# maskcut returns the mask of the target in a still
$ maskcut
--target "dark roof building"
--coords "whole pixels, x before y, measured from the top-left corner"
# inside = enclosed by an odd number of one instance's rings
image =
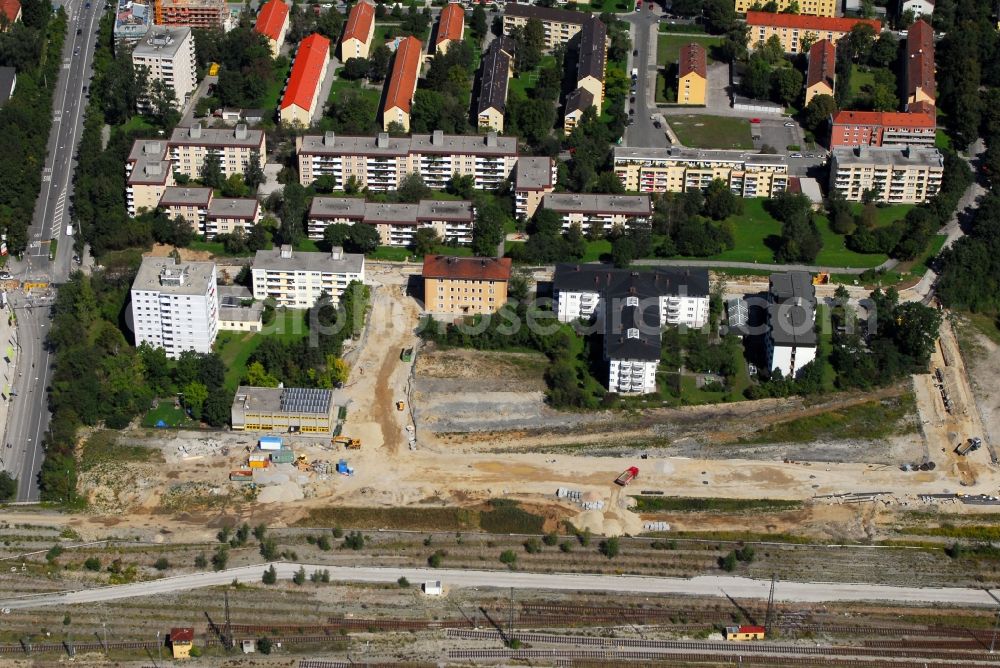
[[[567,115],[575,111],[583,111],[593,106],[594,102],[593,95],[585,89],[581,88],[577,88],[566,97],[566,113]]]
[[[493,258],[479,257],[467,258],[438,255],[427,255],[424,259],[422,278],[431,278],[457,280],[488,281],[506,281],[510,279],[512,260],[508,258]]]
[[[477,114],[481,114],[490,108],[495,109],[502,114],[505,112],[509,75],[511,67],[511,55],[502,49],[497,40],[494,40],[483,57],[482,64],[480,92],[477,107]]]
[[[639,272],[628,269],[618,269],[600,264],[556,264],[552,287],[556,294],[562,291],[581,292],[595,292],[614,297],[623,297],[633,289],[649,295],[664,295],[698,297],[708,297],[710,287],[708,270],[700,268],[658,268],[652,271]]]
[[[580,39],[578,60],[577,77],[578,81],[590,76],[603,82],[605,74],[607,30],[602,21],[596,17],[591,16],[584,21],[580,34]]]
[[[817,343],[817,336],[813,326],[816,306],[815,291],[809,272],[800,271],[770,274],[768,316],[770,340],[777,346],[814,347]]]

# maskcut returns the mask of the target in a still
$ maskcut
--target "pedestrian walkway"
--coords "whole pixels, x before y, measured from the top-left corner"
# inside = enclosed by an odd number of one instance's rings
[[[897,265],[898,261],[890,259],[873,268],[852,268],[794,264],[768,264],[764,263],[706,260],[636,259],[633,264],[648,266],[671,266],[748,269],[766,271],[807,271],[813,273],[822,273],[859,275],[870,270],[879,271],[884,270],[888,271]]]
[[[14,379],[17,373],[17,353],[19,349],[17,339],[16,316],[10,305],[6,304],[0,311],[0,346],[4,355],[0,359],[0,371],[3,375],[2,384],[0,384],[0,423],[4,435],[6,435],[6,427],[9,407],[12,399],[11,395]],[[0,444],[0,469],[5,470],[7,466],[6,457],[5,438]]]

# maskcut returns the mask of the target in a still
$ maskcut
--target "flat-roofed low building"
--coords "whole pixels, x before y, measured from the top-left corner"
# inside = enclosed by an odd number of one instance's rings
[[[419,173],[428,187],[442,190],[454,174],[473,176],[476,189],[496,189],[509,177],[517,161],[517,138],[502,137],[491,131],[483,135],[447,135],[439,130],[429,134],[415,134],[404,137],[391,137],[387,132],[368,137],[340,136],[328,131],[323,135],[304,135],[296,139],[300,183],[307,187],[322,175],[333,176],[335,190],[342,190],[353,175],[361,188],[377,191],[395,190],[406,176],[414,172]]]
[[[543,196],[541,206],[560,214],[563,230],[568,230],[575,224],[579,224],[584,233],[602,234],[610,231],[617,226],[626,229],[641,225],[647,225],[651,222],[652,209],[649,195],[622,195],[563,193],[548,193]]]
[[[577,88],[566,97],[563,129],[566,136],[570,135],[580,123],[583,115],[587,109],[595,106],[593,93],[583,88]]]
[[[371,225],[378,231],[381,245],[396,246],[411,246],[418,228],[431,228],[445,243],[471,244],[475,213],[472,201],[451,201],[423,200],[416,204],[367,202],[359,198],[315,197],[312,202],[308,217],[308,232],[311,239],[322,239],[324,230],[331,224],[352,224],[359,223]]]
[[[165,189],[158,204],[160,208],[164,210],[171,219],[182,218],[198,233],[203,233],[206,215],[213,198],[213,192],[211,188],[204,187],[172,186]]]
[[[171,257],[144,257],[131,287],[130,313],[136,346],[145,342],[155,348],[163,348],[169,357],[176,358],[188,350],[200,353],[210,353],[218,331],[218,303],[216,265],[211,262],[177,262]]]
[[[722,150],[706,150],[678,148],[613,147],[614,169],[626,190],[648,193],[683,192],[694,189],[705,190],[715,178],[726,182],[733,193],[745,197],[772,197],[788,187],[788,166],[786,156]]]
[[[410,125],[410,113],[423,61],[423,43],[411,35],[402,40],[396,50],[391,71],[387,81],[387,91],[382,113],[382,128],[387,132],[392,124],[396,124],[408,133]]]
[[[253,300],[252,293],[249,289],[241,285],[218,286],[219,300],[219,331],[234,331],[259,332],[263,330],[262,318],[264,306],[263,302]]]
[[[289,8],[284,0],[269,0],[260,8],[255,25],[255,32],[264,36],[267,40],[271,50],[272,57],[277,58],[284,40],[290,20],[289,15]]]
[[[874,201],[892,204],[921,204],[932,198],[940,190],[944,169],[944,157],[937,148],[908,146],[899,148],[858,146],[854,148],[842,147],[833,149],[830,164],[830,190],[836,189],[846,200],[860,202],[867,192],[873,193]]]
[[[680,47],[678,54],[678,66],[677,103],[684,105],[705,105],[707,88],[707,54],[704,46],[695,42]]]
[[[134,0],[118,0],[113,33],[117,52],[119,45],[134,45],[146,35],[153,23],[153,3]]]
[[[210,239],[220,234],[231,234],[240,230],[245,234],[249,233],[253,226],[260,223],[262,217],[260,203],[256,198],[223,198],[213,198],[206,212],[203,234]]]
[[[225,29],[226,21],[230,14],[225,0],[155,0],[155,21],[157,25],[178,26],[206,29]]]
[[[462,41],[464,35],[465,9],[460,3],[448,3],[441,11],[437,27],[434,43],[436,53],[445,53],[452,44]]]
[[[274,299],[277,306],[299,309],[312,308],[323,293],[328,295],[334,305],[339,303],[340,296],[352,281],[364,282],[364,269],[365,259],[363,254],[344,253],[342,248],[334,247],[330,253],[293,251],[291,245],[283,245],[278,248],[257,251],[251,266],[253,297],[258,300]]]
[[[168,142],[168,156],[173,164],[174,170],[191,178],[199,179],[205,159],[210,153],[219,156],[222,173],[227,178],[235,174],[243,174],[254,154],[262,170],[266,164],[266,147],[264,131],[257,129],[250,129],[244,124],[239,124],[234,128],[203,128],[199,122],[188,127],[175,127]]]
[[[345,62],[353,58],[368,58],[375,29],[375,10],[373,4],[363,0],[351,8],[340,45],[341,61]]]
[[[536,157],[522,156],[518,160],[515,172],[514,192],[515,196],[515,212],[518,217],[524,219],[532,217],[542,201],[545,194],[553,191],[557,177],[557,169],[554,161],[548,157]]]
[[[424,258],[423,271],[425,311],[432,314],[453,314],[468,315],[493,313],[506,303],[512,262],[510,258],[461,257],[436,255],[429,255]]]
[[[500,39],[495,39],[482,56],[479,95],[477,103],[477,124],[479,128],[503,132],[509,81],[513,74],[513,57],[502,48]]]
[[[509,2],[505,5],[503,12],[503,34],[509,36],[513,28],[524,28],[531,19],[538,19],[543,26],[545,42],[545,49],[550,50],[567,43],[580,32],[586,18],[591,15],[586,13],[528,4]]]
[[[817,336],[815,329],[815,315],[816,305],[815,290],[809,273],[802,271],[771,274],[769,282],[767,324],[765,347],[768,368],[771,374],[780,371],[784,378],[796,378],[804,367],[816,358]]]
[[[835,95],[836,71],[836,47],[832,41],[824,39],[818,41],[811,46],[808,52],[808,60],[807,75],[805,85],[805,106],[816,96],[823,94],[831,96]]]
[[[794,0],[797,9],[796,13],[815,16],[833,17],[837,16],[838,0]],[[757,0],[735,0],[735,12],[743,14],[762,4]],[[793,0],[776,0],[775,12],[785,12],[792,5]]]
[[[270,388],[246,386],[238,386],[231,409],[231,427],[235,431],[274,432],[292,432],[330,434],[335,430],[337,407],[331,390],[312,388]]]
[[[304,127],[309,127],[313,116],[320,107],[319,98],[330,60],[329,48],[330,40],[317,33],[313,33],[300,42],[281,103],[279,116],[282,123]]]

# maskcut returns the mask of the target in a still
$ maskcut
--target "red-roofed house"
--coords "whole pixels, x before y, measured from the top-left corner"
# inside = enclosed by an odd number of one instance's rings
[[[468,257],[464,258],[438,255],[429,255],[424,258],[423,272],[425,312],[435,314],[462,314],[493,313],[506,303],[508,282],[511,274],[511,258]]]
[[[764,640],[766,629],[761,626],[742,625],[740,626],[729,626],[725,627],[725,636],[727,640]]]
[[[812,42],[825,39],[835,43],[848,34],[854,26],[861,24],[870,25],[877,35],[881,30],[881,23],[877,20],[813,16],[794,14],[779,14],[756,11],[748,11],[746,17],[746,23],[749,30],[749,42],[751,46],[768,41],[771,36],[776,35],[780,40],[785,52],[795,54],[801,52],[804,37],[809,36]]]
[[[280,106],[280,122],[290,124],[298,124],[306,127],[310,125],[312,116],[317,107],[318,99],[330,59],[329,51],[330,41],[318,33],[314,33],[301,40]]]
[[[445,53],[451,44],[462,40],[464,35],[464,24],[465,14],[463,6],[457,3],[450,3],[441,11],[435,41],[435,50],[439,53]]]
[[[391,73],[389,78],[385,104],[383,108],[383,128],[386,132],[392,123],[400,124],[405,132],[409,132],[411,106],[414,97],[422,63],[423,43],[411,35],[402,40],[397,48]]]
[[[836,48],[833,42],[824,39],[817,42],[810,47],[808,55],[808,65],[805,92],[805,104],[808,105],[812,98],[821,94],[833,96],[835,91],[836,69]]]
[[[190,658],[190,652],[193,645],[194,633],[194,629],[190,627],[179,627],[170,629],[169,638],[172,651],[172,655],[174,659],[186,659]]]
[[[901,146],[906,145],[933,146],[935,142],[936,120],[934,113],[839,111],[831,116],[830,123],[831,127],[830,148],[846,146]]]
[[[707,75],[707,55],[704,46],[694,42],[680,47],[678,57],[678,104],[695,105],[704,105],[706,101]]]
[[[9,25],[21,20],[22,16],[22,8],[19,0],[0,0],[0,32],[5,31]]]
[[[255,27],[256,32],[266,37],[271,49],[272,57],[277,57],[281,46],[284,41],[289,22],[289,9],[283,0],[269,0],[259,11]]]
[[[935,62],[935,51],[933,30],[928,23],[921,19],[916,21],[910,26],[906,40],[906,64],[904,72],[906,96],[906,105],[922,102],[936,103]]]
[[[373,5],[361,0],[351,10],[346,24],[345,31],[340,43],[341,59],[343,63],[352,58],[368,58],[375,27],[375,11]]]

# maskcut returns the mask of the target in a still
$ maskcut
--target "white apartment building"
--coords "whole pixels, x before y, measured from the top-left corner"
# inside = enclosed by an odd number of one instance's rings
[[[137,42],[132,53],[132,63],[135,68],[147,67],[149,82],[160,79],[174,91],[176,107],[180,108],[197,87],[195,47],[191,27],[179,27],[152,26],[144,37]],[[142,100],[141,105],[146,106],[148,101]]]
[[[515,212],[518,217],[526,219],[532,217],[547,193],[551,193],[557,180],[557,169],[554,161],[548,157],[531,157],[523,156],[518,159],[515,171],[514,193],[515,197]]]
[[[443,241],[461,244],[471,244],[475,213],[472,201],[449,201],[423,200],[416,204],[366,202],[360,198],[314,197],[308,216],[308,236],[313,239],[322,239],[326,227],[333,224],[349,224],[361,223],[371,225],[378,231],[381,245],[394,246],[411,246],[417,229],[430,227]]]
[[[364,254],[343,253],[342,247],[334,247],[330,253],[312,252],[294,252],[288,244],[277,249],[257,251],[252,266],[252,289],[254,299],[261,300],[272,298],[276,300],[277,306],[302,309],[312,307],[323,293],[329,294],[334,304],[339,303],[340,296],[352,281],[364,282]]]
[[[875,191],[875,201],[893,204],[919,204],[927,201],[937,194],[942,182],[944,167],[944,157],[936,148],[911,146],[899,147],[881,147],[860,146],[833,148],[830,172],[830,190],[836,189],[849,201],[861,201],[866,191]]]
[[[230,234],[239,230],[248,234],[254,225],[261,222],[262,217],[260,203],[256,198],[213,198],[206,212],[203,234],[210,239],[220,234]]]
[[[815,288],[808,272],[794,271],[792,272],[771,274],[769,283],[767,320],[768,326],[765,342],[767,364],[771,373],[780,370],[784,378],[795,378],[804,366],[816,359],[817,339],[815,328]]]
[[[158,205],[171,219],[182,218],[198,233],[204,233],[206,215],[213,198],[212,188],[179,186],[166,187]]]
[[[246,124],[239,124],[234,128],[204,128],[197,123],[189,127],[178,127],[174,129],[167,144],[167,155],[172,163],[174,171],[196,179],[200,177],[205,158],[211,153],[219,156],[223,175],[228,178],[234,174],[243,174],[254,153],[262,170],[266,163],[266,142],[263,130],[250,130]]]
[[[587,13],[528,4],[510,2],[504,7],[503,20],[503,32],[505,36],[510,36],[512,29],[516,27],[524,28],[530,19],[537,19],[542,23],[545,40],[545,48],[550,50],[567,43],[581,31],[585,20],[592,15]]]
[[[130,311],[136,346],[145,342],[154,347],[163,348],[169,357],[176,358],[184,351],[189,350],[209,354],[219,329],[219,302],[217,292],[216,264],[209,262],[196,262],[178,263],[172,258],[144,257],[131,289]]]
[[[660,355],[660,329],[668,325],[701,328],[709,321],[709,280],[707,269],[687,268],[664,269],[648,272],[614,269],[601,265],[577,265],[561,264],[556,266],[553,283],[558,319],[563,322],[594,318],[604,331],[604,357],[608,365],[608,390],[620,393],[650,393],[656,391],[656,376]]]
[[[678,148],[613,147],[614,170],[627,191],[648,193],[681,192],[696,189],[705,190],[715,178],[726,182],[733,193],[746,198],[775,196],[787,189],[789,180],[788,165],[785,156],[722,150],[706,150]]]
[[[652,209],[649,195],[621,195],[562,193],[546,193],[542,198],[541,207],[555,211],[561,216],[563,230],[568,230],[573,224],[579,224],[583,232],[599,234],[610,232],[615,226],[628,229],[637,225],[647,225],[651,223]]]
[[[428,134],[415,134],[404,137],[392,137],[386,132],[373,137],[344,137],[328,131],[323,135],[307,135],[296,138],[300,182],[307,187],[320,176],[329,175],[335,179],[335,189],[342,190],[352,175],[362,187],[380,191],[395,190],[407,175],[415,172],[421,175],[426,185],[441,190],[454,174],[473,175],[477,189],[495,189],[510,175],[517,161],[517,139],[512,137],[499,137],[494,131],[483,135],[446,135],[441,130]]]
[[[142,210],[152,211],[157,207],[163,195],[168,188],[175,185],[172,167],[169,161],[164,158],[165,143],[157,140],[137,140],[133,145],[125,164],[126,184],[126,203],[129,216],[134,217]]]

